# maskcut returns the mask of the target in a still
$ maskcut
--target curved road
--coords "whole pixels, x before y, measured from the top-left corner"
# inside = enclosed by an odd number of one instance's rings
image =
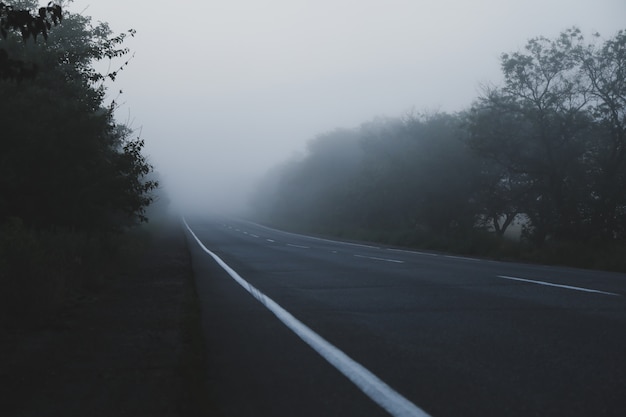
[[[193,219],[186,222],[202,310],[208,357],[209,384],[216,415],[235,416],[569,416],[626,416],[626,275],[613,273],[500,262],[339,242],[283,232],[245,221]],[[296,332],[299,325],[331,347],[320,347]],[[275,303],[285,314],[269,310],[266,305]]]

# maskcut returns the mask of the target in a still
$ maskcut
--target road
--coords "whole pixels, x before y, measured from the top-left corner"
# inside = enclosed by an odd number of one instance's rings
[[[333,241],[278,231],[241,220],[188,220],[188,237],[202,306],[205,336],[207,342],[209,382],[217,415],[238,416],[569,416],[626,416],[626,275],[612,273],[493,261]],[[321,348],[307,336],[328,344]],[[297,334],[299,328],[306,328],[305,334]]]

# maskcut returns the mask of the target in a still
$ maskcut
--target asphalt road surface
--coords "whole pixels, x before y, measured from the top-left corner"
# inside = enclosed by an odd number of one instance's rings
[[[333,241],[283,232],[245,221],[187,219],[187,230],[202,307],[207,346],[210,393],[217,415],[232,416],[560,416],[626,416],[626,275],[602,272],[492,261]]]

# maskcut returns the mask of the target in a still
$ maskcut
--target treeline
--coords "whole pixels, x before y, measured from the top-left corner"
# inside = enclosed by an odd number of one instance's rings
[[[504,82],[502,86],[487,88],[469,109],[455,114],[435,113],[373,120],[354,129],[342,129],[323,134],[311,141],[305,157],[285,163],[265,178],[252,201],[258,219],[280,226],[328,234],[482,255],[524,257],[534,260],[573,263],[580,266],[615,268],[616,257],[626,238],[626,31],[620,31],[612,38],[603,41],[597,34],[588,43],[579,30],[573,27],[554,39],[539,37],[529,41],[524,50],[500,56]],[[514,225],[521,230],[514,242],[503,238]]]
[[[68,12],[55,5],[38,8],[34,1],[16,1],[11,5],[0,2],[0,211],[0,301],[4,315],[51,308],[95,275],[99,275],[119,252],[120,233],[134,224],[146,220],[145,213],[158,182],[149,178],[153,169],[142,154],[143,140],[134,136],[131,128],[114,120],[115,102],[108,103],[105,80],[114,80],[117,74],[128,62],[129,50],[123,46],[126,37],[134,35],[133,31],[114,36],[106,23],[91,24],[91,18]],[[107,73],[98,72],[96,63],[109,60],[113,68]]]

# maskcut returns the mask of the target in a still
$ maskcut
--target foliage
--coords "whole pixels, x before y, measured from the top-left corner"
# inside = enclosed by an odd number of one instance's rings
[[[48,32],[52,27],[52,25],[56,26],[63,21],[62,7],[51,2],[45,7],[39,7],[37,15],[33,15],[29,10],[21,9],[0,2],[0,36],[6,41],[9,32],[13,31],[15,32],[19,31],[24,42],[31,38],[36,42],[39,34],[46,40],[48,39]],[[33,79],[39,68],[35,65],[30,65],[23,61],[11,58],[8,53],[4,48],[0,48],[0,80],[4,80],[8,79],[20,81],[26,78]]]
[[[573,28],[563,32],[555,41],[541,37],[530,40],[523,52],[502,55],[502,67],[505,78],[504,87],[489,90],[473,106],[468,117],[469,143],[479,154],[495,162],[494,168],[500,172],[500,187],[482,200],[493,218],[509,212],[525,213],[529,220],[526,226],[527,236],[536,244],[541,244],[548,238],[560,240],[588,240],[596,237],[606,240],[625,238],[624,220],[626,201],[623,191],[626,184],[626,133],[624,92],[626,59],[626,35],[622,31],[599,47],[594,43],[586,44],[580,30]],[[509,207],[497,207],[502,198],[511,203]]]
[[[143,140],[132,137],[132,130],[114,121],[115,103],[105,105],[105,79],[114,79],[117,72],[101,75],[93,66],[98,60],[122,58],[130,52],[121,45],[127,35],[133,36],[134,30],[114,37],[106,24],[91,25],[90,18],[64,12],[63,22],[48,35],[46,44],[37,45],[8,37],[4,42],[5,49],[17,59],[32,63],[39,68],[38,76],[28,82],[17,83],[10,80],[0,81],[0,96],[13,98],[0,101],[0,124],[2,128],[0,166],[0,218],[19,217],[27,224],[38,228],[57,227],[92,231],[118,229],[135,222],[146,220],[145,209],[152,200],[150,193],[157,186],[157,182],[143,179],[152,169],[141,152],[144,144]]]
[[[530,40],[523,50],[501,55],[503,86],[487,88],[468,110],[454,115],[439,113],[373,120],[355,129],[338,130],[319,136],[312,141],[306,155],[275,170],[259,188],[254,204],[260,219],[281,226],[351,238],[492,256],[521,257],[527,260],[562,262],[588,267],[624,267],[606,254],[618,254],[626,239],[626,59],[626,30],[604,41],[597,35],[588,43],[578,28],[570,28],[552,40],[541,36]],[[511,242],[505,237],[513,225],[521,226],[523,241]]]
[[[144,140],[133,137],[132,129],[114,120],[115,103],[105,104],[106,80],[114,80],[118,72],[128,64],[129,50],[122,45],[126,37],[134,35],[134,30],[115,36],[105,23],[91,24],[90,18],[64,11],[52,3],[32,14],[33,1],[16,1],[12,7],[0,3],[0,98],[0,224],[0,267],[1,321],[14,322],[16,318],[41,317],[52,311],[72,293],[93,284],[112,260],[120,261],[117,250],[123,247],[121,231],[132,225],[146,220],[146,209],[152,200],[152,192],[159,184],[149,177],[153,169],[142,154]],[[117,71],[101,74],[94,66],[99,60],[124,60]],[[44,42],[36,43],[39,34]]]
[[[53,23],[56,27],[63,19],[61,6],[52,3],[48,3],[47,7],[39,7],[37,15],[33,15],[29,10],[18,9],[0,2],[0,34],[4,40],[6,39],[9,31],[19,31],[24,41],[31,37],[36,41],[38,35],[42,35],[46,41],[48,37],[48,32],[51,28]]]
[[[475,160],[460,139],[459,117],[443,114],[409,116],[403,119],[377,119],[353,130],[338,130],[319,136],[309,144],[308,153],[304,158],[286,165],[267,180],[265,187],[260,187],[256,202],[268,219],[286,224],[308,225],[319,230],[334,230],[337,234],[344,230],[367,230],[382,233],[407,230],[449,235],[461,235],[474,227],[475,217],[468,207],[472,187]]]

